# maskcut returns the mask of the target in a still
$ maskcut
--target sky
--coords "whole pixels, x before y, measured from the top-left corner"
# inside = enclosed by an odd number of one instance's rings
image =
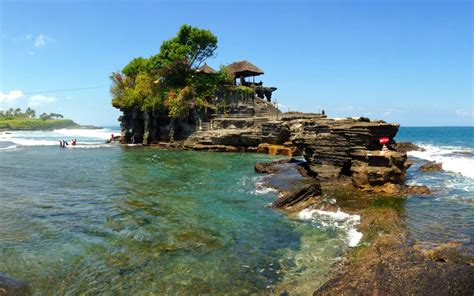
[[[363,116],[409,126],[472,126],[474,118],[473,79],[473,5],[471,0],[380,0],[246,1],[124,1],[88,0],[50,1],[0,0],[0,109],[33,107],[38,113],[47,112],[59,113],[82,124],[93,124],[103,126],[117,126],[120,112],[112,107],[109,74],[120,70],[132,59],[139,56],[148,57],[157,53],[162,42],[174,36],[183,23],[212,31],[218,37],[218,46],[215,57],[206,61],[214,68],[239,60],[247,59],[264,70],[265,74],[257,78],[267,85],[279,88],[273,95],[282,111],[318,112],[323,109],[329,117]]]

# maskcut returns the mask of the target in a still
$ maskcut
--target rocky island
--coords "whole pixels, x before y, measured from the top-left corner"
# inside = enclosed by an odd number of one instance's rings
[[[414,148],[409,144],[397,145],[394,139],[399,129],[399,124],[364,118],[329,118],[324,114],[292,112],[282,113],[271,95],[278,88],[265,86],[261,81],[255,84],[255,77],[264,74],[263,70],[248,61],[237,61],[216,71],[203,62],[213,55],[218,40],[211,32],[184,25],[175,37],[163,43],[158,54],[147,59],[139,58],[132,60],[122,71],[111,75],[114,107],[119,108],[123,114],[120,118],[122,145],[133,144],[170,148],[230,152],[261,152],[275,155],[302,156],[304,160],[279,161],[274,163],[256,165],[257,172],[280,174],[290,170],[299,172],[300,176],[286,181],[286,185],[268,183],[281,192],[273,206],[284,209],[290,213],[306,209],[319,209],[340,210],[361,215],[360,231],[364,234],[361,243],[349,254],[349,258],[334,278],[317,290],[314,294],[385,294],[462,293],[474,290],[471,279],[474,275],[472,258],[464,256],[456,249],[456,245],[444,246],[443,250],[420,250],[408,240],[400,204],[403,196],[413,194],[430,194],[426,186],[409,186],[405,185],[406,171],[410,166],[406,152]],[[430,288],[431,282],[436,282],[435,288]],[[417,279],[409,284],[409,278]],[[326,203],[328,199],[335,202]]]

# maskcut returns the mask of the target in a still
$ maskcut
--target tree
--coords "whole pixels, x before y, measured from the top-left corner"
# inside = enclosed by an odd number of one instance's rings
[[[217,46],[217,37],[209,31],[190,26],[185,24],[181,27],[176,36],[163,42],[160,48],[160,52],[156,55],[149,58],[149,67],[151,71],[157,73],[164,82],[174,86],[184,86],[186,80],[190,75],[192,69],[196,69],[207,59],[213,56]]]
[[[19,116],[21,113],[21,109],[20,108],[16,108],[13,112],[13,116],[15,117],[19,117]]]
[[[112,104],[115,108],[124,109],[134,108],[144,111],[152,111],[161,108],[167,110],[169,116],[174,119],[188,115],[189,109],[197,105],[202,106],[207,106],[207,98],[212,97],[217,89],[217,85],[222,82],[221,75],[213,75],[209,76],[195,71],[206,59],[213,56],[217,46],[217,38],[208,30],[204,30],[184,24],[179,30],[176,36],[162,43],[159,53],[147,59],[142,57],[133,59],[122,69],[121,73],[113,73],[110,77],[113,83],[111,91],[113,97]]]
[[[36,116],[35,110],[34,110],[29,107],[28,107],[25,112],[26,117],[31,118],[35,118]]]
[[[51,119],[50,115],[49,115],[46,113],[42,113],[39,118],[42,120],[49,120]]]
[[[141,72],[143,72],[147,71],[148,63],[148,59],[147,59],[140,57],[139,58],[135,58],[128,64],[122,69],[122,73],[126,75],[127,77],[134,78]]]

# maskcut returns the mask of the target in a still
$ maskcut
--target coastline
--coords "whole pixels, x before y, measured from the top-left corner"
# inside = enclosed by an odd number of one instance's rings
[[[12,120],[5,121],[0,121],[0,132],[21,131],[50,131],[56,129],[100,129],[102,128],[92,125],[80,125],[69,119],[59,120],[48,120],[44,121],[39,119],[33,121],[29,120],[27,124],[18,124]],[[13,126],[11,123],[13,122]]]
[[[322,195],[310,198],[305,201],[282,209],[289,215],[300,215],[309,209],[319,212],[360,216],[360,221],[355,227],[361,234],[361,239],[346,252],[345,258],[326,282],[319,287],[314,287],[314,295],[368,294],[399,295],[437,294],[442,295],[471,295],[474,290],[474,258],[463,252],[460,244],[456,242],[447,243],[430,250],[425,249],[411,241],[404,218],[404,206],[407,196],[361,192],[354,187],[348,179],[339,180],[322,180],[321,185]],[[282,169],[281,163],[292,163],[287,161],[275,161],[266,166],[274,168],[260,173],[272,173],[270,180],[278,178],[278,174],[287,174],[288,167]],[[276,186],[271,181],[266,185],[279,191],[280,197],[286,194],[289,189]],[[297,183],[307,177],[300,168],[292,169],[301,173],[300,177],[291,181]],[[302,162],[292,162],[297,167]],[[281,293],[287,292],[286,287]],[[311,285],[310,281],[305,285]]]
[[[455,293],[460,294],[474,290],[469,281],[472,276],[472,259],[456,251],[456,242],[442,246],[435,250],[424,250],[409,240],[408,231],[403,219],[404,197],[360,191],[353,186],[349,178],[342,178],[336,182],[321,181],[321,187],[322,195],[297,203],[288,209],[283,210],[290,215],[296,215],[305,208],[311,207],[329,212],[342,212],[351,215],[358,215],[362,218],[357,230],[363,234],[361,243],[347,252],[343,263],[334,268],[335,272],[330,275],[328,281],[320,287],[314,286],[312,288],[316,295],[337,295],[346,293],[359,294],[381,293],[386,294],[394,294],[404,290],[408,294],[421,294],[441,292],[449,294]],[[297,169],[302,177],[307,177],[311,173],[307,170]],[[323,200],[336,200],[336,203],[324,203]],[[291,189],[295,189],[292,182],[287,182]],[[305,287],[312,287],[310,280]],[[280,172],[272,172],[277,177]],[[440,283],[435,287],[432,282]],[[286,189],[280,187],[280,192]],[[286,289],[290,283],[285,283]]]

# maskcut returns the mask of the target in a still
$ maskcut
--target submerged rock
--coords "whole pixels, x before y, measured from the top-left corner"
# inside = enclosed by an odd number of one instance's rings
[[[32,293],[31,292],[28,285],[24,282],[10,277],[2,273],[0,273],[0,295],[3,296],[20,296],[29,295]]]
[[[434,162],[430,162],[423,165],[419,168],[420,171],[425,172],[436,172],[441,171],[443,170],[442,165],[442,164]]]
[[[313,197],[321,195],[321,187],[320,183],[315,180],[315,181],[293,191],[285,193],[274,202],[273,201],[272,206],[280,208],[287,208],[306,201]]]

